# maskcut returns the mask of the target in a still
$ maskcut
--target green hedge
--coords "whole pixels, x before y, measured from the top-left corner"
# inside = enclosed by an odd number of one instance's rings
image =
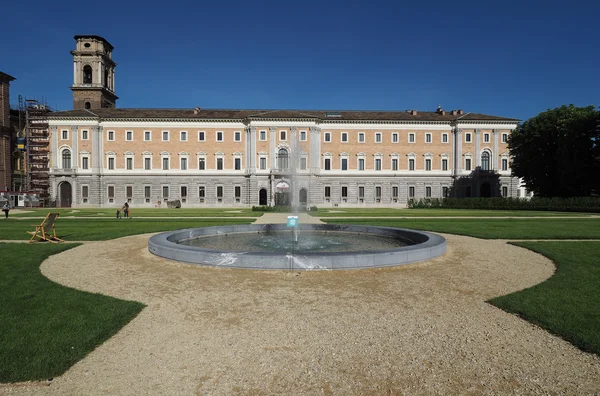
[[[565,198],[555,197],[551,198],[533,197],[531,199],[523,198],[508,198],[495,197],[491,198],[429,198],[410,200],[408,204],[409,208],[417,209],[428,208],[465,209],[510,210],[528,210],[551,211],[576,212],[600,212],[600,197],[577,197]]]
[[[261,212],[292,212],[295,210],[289,205],[282,205],[278,206],[254,206],[252,207],[252,211]],[[305,212],[307,211],[306,206],[302,206],[298,207],[298,212]],[[314,211],[318,210],[316,206],[312,206],[311,208],[310,206],[310,211]]]

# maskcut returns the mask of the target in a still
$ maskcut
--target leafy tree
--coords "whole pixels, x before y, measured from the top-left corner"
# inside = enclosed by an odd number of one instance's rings
[[[600,194],[600,128],[598,124],[600,114],[593,106],[579,107],[562,105],[563,106],[543,112],[521,124],[511,135],[508,145],[512,160],[511,164],[513,175],[523,178],[528,189],[536,195],[546,197],[558,196],[562,197],[585,196]]]

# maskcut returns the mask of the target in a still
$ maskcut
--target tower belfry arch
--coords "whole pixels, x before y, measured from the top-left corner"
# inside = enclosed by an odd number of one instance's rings
[[[117,64],[112,59],[112,52],[114,48],[107,40],[102,37],[94,35],[74,35],[76,42],[76,48],[70,52],[73,56],[74,68],[73,84],[70,88],[73,92],[73,109],[115,108],[117,97],[115,91],[115,69]]]

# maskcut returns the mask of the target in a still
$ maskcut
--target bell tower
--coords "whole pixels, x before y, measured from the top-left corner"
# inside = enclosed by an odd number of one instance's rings
[[[73,37],[76,41],[76,49],[70,52],[73,56],[74,68],[74,77],[73,84],[70,88],[73,92],[73,109],[115,108],[117,97],[115,93],[115,85],[114,76],[116,64],[112,59],[113,46],[107,40],[102,37],[94,35],[77,35]]]

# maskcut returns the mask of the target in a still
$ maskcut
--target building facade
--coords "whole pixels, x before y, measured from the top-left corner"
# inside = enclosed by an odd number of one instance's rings
[[[507,139],[520,120],[510,118],[438,109],[432,112],[406,111],[225,110],[207,109],[114,109],[114,62],[108,62],[103,51],[96,51],[84,60],[81,56],[86,44],[99,43],[112,52],[112,46],[99,36],[76,36],[78,50],[74,52],[74,110],[49,114],[50,142],[50,194],[60,206],[116,206],[127,202],[137,207],[155,207],[171,200],[180,200],[184,207],[271,205],[293,203],[312,206],[404,206],[413,198],[496,196],[517,197],[518,179],[511,176]],[[81,100],[99,93],[112,100]],[[85,84],[94,84],[93,75],[106,78],[97,82],[102,87],[90,86],[87,92]],[[85,80],[86,71],[92,70],[92,80]]]
[[[15,80],[15,78],[0,71],[0,190],[5,191],[12,189],[12,182],[13,152],[16,147],[15,141],[16,134],[11,121],[10,106],[10,82]]]

